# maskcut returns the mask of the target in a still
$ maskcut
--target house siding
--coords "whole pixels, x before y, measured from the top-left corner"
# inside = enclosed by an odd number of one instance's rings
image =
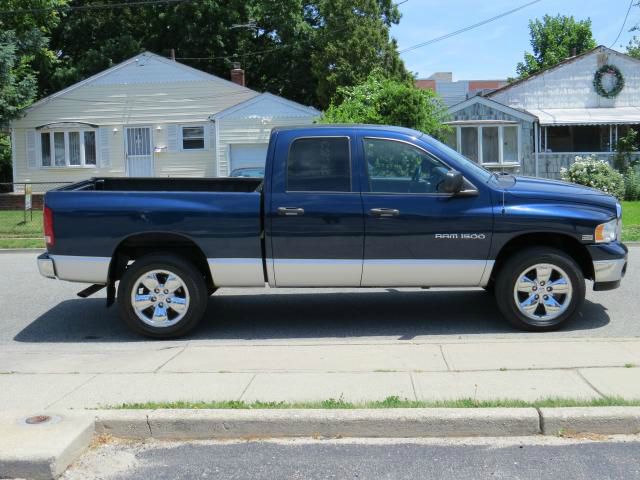
[[[523,175],[535,175],[535,160],[533,152],[534,139],[533,138],[533,122],[525,121],[517,117],[490,107],[480,103],[475,103],[452,114],[452,120],[460,121],[471,120],[487,120],[510,121],[518,122],[520,129],[520,143],[521,165],[517,172]]]
[[[491,99],[514,108],[529,109],[620,107],[637,107],[640,103],[640,76],[638,72],[640,61],[625,56],[609,50],[610,51],[598,51],[543,73],[530,79],[502,90],[497,91],[488,95]],[[605,64],[612,64],[619,68],[625,80],[625,87],[616,98],[606,98],[598,95],[593,85],[594,73]]]

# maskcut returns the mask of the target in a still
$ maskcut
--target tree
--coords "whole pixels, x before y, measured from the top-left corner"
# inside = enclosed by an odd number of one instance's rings
[[[10,121],[19,117],[24,109],[31,104],[38,94],[38,73],[40,69],[56,61],[55,56],[48,48],[48,29],[56,23],[57,13],[50,8],[65,4],[62,0],[1,0],[0,10],[14,13],[0,13],[0,132],[7,128]],[[9,138],[4,134],[0,133],[0,181],[9,181],[11,177],[11,159]]]
[[[634,36],[630,41],[628,45],[627,46],[627,54],[635,58],[640,59],[640,37]]]
[[[553,66],[574,54],[580,54],[596,47],[596,43],[591,30],[591,19],[577,21],[571,16],[558,15],[554,17],[545,14],[542,20],[538,19],[529,22],[529,27],[533,54],[525,51],[524,62],[518,63],[516,70],[520,78],[525,78],[539,71]]]
[[[446,118],[446,107],[438,95],[431,90],[419,89],[414,86],[412,81],[399,81],[389,78],[380,70],[374,70],[364,82],[352,87],[339,87],[334,101],[327,110],[321,121],[325,123],[354,123],[387,124],[412,128],[442,139],[450,128],[442,123]]]
[[[390,26],[399,22],[400,15],[392,0],[201,0],[194,2],[143,4],[131,0],[133,4],[118,7],[75,10],[61,10],[63,18],[52,37],[52,45],[59,54],[60,62],[55,69],[43,73],[43,93],[58,90],[120,62],[144,50],[166,55],[174,48],[179,60],[194,67],[227,78],[233,60],[239,60],[245,69],[248,85],[258,90],[268,91],[307,104],[326,107],[338,86],[352,85],[363,80],[374,67],[380,66],[391,76],[407,79],[409,75],[399,57],[396,44],[389,36]],[[69,0],[69,6],[105,5],[104,0]]]
[[[339,87],[355,85],[365,80],[373,68],[381,68],[389,77],[401,80],[409,80],[410,76],[398,54],[396,42],[389,35],[390,26],[400,22],[400,14],[396,5],[392,0],[318,0],[311,5],[313,23],[318,27],[318,41],[312,55],[312,70],[317,82],[318,104],[323,108],[327,106]]]

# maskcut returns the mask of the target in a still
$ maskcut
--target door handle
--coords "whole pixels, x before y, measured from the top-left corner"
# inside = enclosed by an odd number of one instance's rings
[[[399,210],[390,208],[371,208],[370,211],[371,215],[379,217],[392,217],[399,216],[400,212]]]
[[[303,208],[291,207],[279,207],[277,210],[279,215],[284,216],[300,216],[304,215],[304,210]]]

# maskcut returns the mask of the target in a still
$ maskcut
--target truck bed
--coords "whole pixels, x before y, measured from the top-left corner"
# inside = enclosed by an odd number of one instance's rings
[[[77,183],[57,189],[61,191],[105,191],[130,192],[134,191],[157,192],[235,192],[245,193],[259,191],[262,184],[262,179],[250,178],[134,178],[100,177]]]
[[[224,257],[262,259],[261,232],[262,180],[250,178],[115,178],[103,177],[80,182],[46,193],[44,204],[53,211],[56,242],[47,249],[52,255],[67,255],[110,258],[123,242],[142,244],[153,243],[155,237],[171,234],[176,241],[194,244],[210,259]]]

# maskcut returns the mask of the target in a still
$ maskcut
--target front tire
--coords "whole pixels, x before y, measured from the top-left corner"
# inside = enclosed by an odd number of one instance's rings
[[[150,254],[137,260],[127,268],[119,283],[117,298],[120,315],[130,329],[135,332],[149,337],[163,339],[180,337],[190,332],[199,322],[203,316],[207,306],[208,292],[204,276],[192,263],[180,257],[169,254]]]
[[[581,269],[570,256],[559,250],[541,247],[523,250],[506,261],[498,273],[495,286],[496,300],[499,308],[507,320],[514,326],[520,329],[539,332],[557,330],[566,324],[577,312],[583,303],[585,296],[585,283]]]

